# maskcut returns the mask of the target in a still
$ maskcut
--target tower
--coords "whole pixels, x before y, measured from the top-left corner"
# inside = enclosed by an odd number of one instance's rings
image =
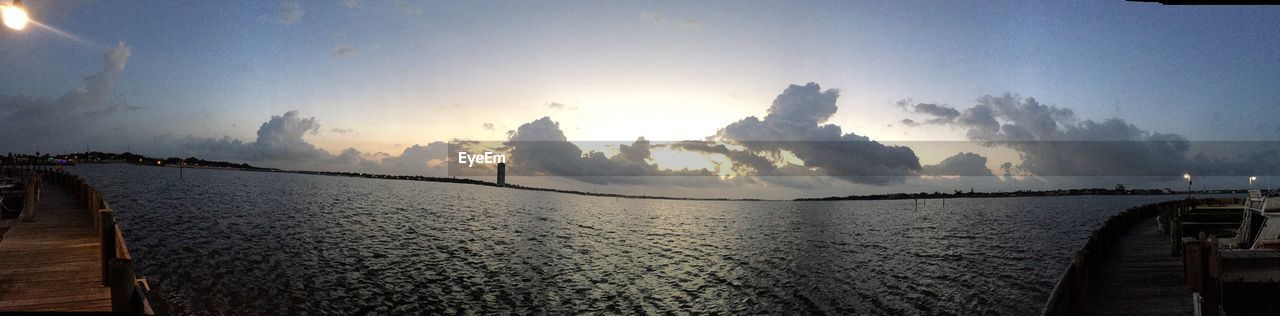
[[[506,168],[506,163],[497,163],[497,180],[496,182],[498,186],[503,187],[505,186],[505,178],[506,174],[505,170]]]

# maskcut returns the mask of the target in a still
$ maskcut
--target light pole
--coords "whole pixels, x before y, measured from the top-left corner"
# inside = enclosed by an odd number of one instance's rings
[[[8,5],[0,5],[0,15],[3,19],[3,24],[8,27],[15,30],[23,30],[30,20],[25,8],[22,4],[21,0],[14,0]]]
[[[1192,177],[1190,173],[1186,171],[1183,176],[1184,179],[1187,183],[1187,188],[1188,186],[1187,192],[1188,200],[1190,200],[1192,196],[1191,194],[1192,186]]]

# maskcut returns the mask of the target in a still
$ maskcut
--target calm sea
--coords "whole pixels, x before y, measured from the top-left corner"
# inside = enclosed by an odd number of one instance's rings
[[[187,169],[180,180],[177,169],[123,165],[86,165],[72,168],[99,188],[117,213],[140,273],[152,280],[162,309],[172,314],[337,314],[378,313],[660,314],[672,311],[702,313],[979,314],[1037,314],[1074,249],[1107,217],[1132,206],[1179,198],[1175,196],[1100,196],[969,199],[935,200],[917,210],[910,201],[768,202],[716,202],[615,199],[454,184],[274,173]]]

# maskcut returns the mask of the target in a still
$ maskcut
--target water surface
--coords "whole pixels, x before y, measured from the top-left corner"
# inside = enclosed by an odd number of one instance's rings
[[[595,313],[656,314],[677,310],[704,313],[977,314],[1037,314],[1076,247],[1109,216],[1128,207],[1179,198],[1175,196],[1102,196],[953,199],[915,209],[912,201],[755,202],[634,200],[515,190],[471,185],[274,173],[187,169],[179,179],[178,169],[124,165],[88,165],[72,168],[100,189],[119,216],[139,272],[153,280],[162,309],[177,314],[514,313]]]

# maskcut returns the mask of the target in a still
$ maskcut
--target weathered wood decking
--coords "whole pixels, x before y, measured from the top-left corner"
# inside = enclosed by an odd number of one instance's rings
[[[1192,291],[1185,283],[1182,257],[1170,256],[1169,247],[1170,239],[1168,235],[1157,231],[1156,219],[1151,217],[1141,221],[1126,232],[1120,234],[1116,243],[1094,273],[1094,278],[1089,286],[1088,315],[1193,315]]]
[[[41,200],[35,204],[35,220],[31,222],[17,222],[0,239],[0,311],[111,311],[111,289],[103,284],[101,242],[88,208],[75,197],[74,193],[60,185],[46,185],[42,187]]]

